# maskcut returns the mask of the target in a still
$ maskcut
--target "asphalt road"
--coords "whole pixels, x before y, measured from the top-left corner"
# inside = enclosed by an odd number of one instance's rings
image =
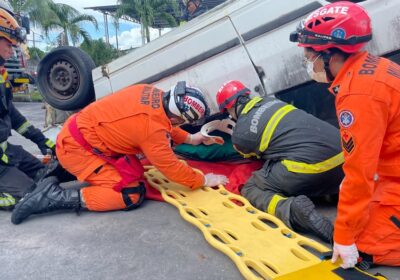
[[[80,216],[68,211],[32,217],[17,227],[10,222],[10,212],[0,212],[0,275],[1,280],[44,279],[106,279],[114,280],[131,279],[187,279],[200,280],[227,279],[231,280],[243,279],[235,264],[226,256],[207,243],[200,230],[183,220],[175,207],[166,203],[151,201],[146,201],[139,209],[129,212],[119,211],[104,213],[82,212]],[[17,108],[39,128],[43,128],[44,120],[44,111],[38,103],[17,103]],[[23,144],[31,153],[38,154],[39,150],[30,141],[13,135],[9,142]],[[378,271],[393,280],[400,279],[400,269],[382,267],[373,271]],[[335,212],[334,207],[319,207],[329,217],[334,218]]]

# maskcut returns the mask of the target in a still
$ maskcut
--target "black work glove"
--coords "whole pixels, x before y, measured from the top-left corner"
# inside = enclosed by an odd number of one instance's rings
[[[49,149],[51,153],[51,154],[55,156],[55,149],[56,147],[54,142],[47,138],[46,137],[45,141],[38,143],[38,146],[42,154],[45,155],[49,154]]]

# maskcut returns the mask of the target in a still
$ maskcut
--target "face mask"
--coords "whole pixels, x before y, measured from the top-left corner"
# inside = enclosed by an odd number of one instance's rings
[[[320,72],[315,72],[314,69],[314,64],[316,60],[321,56],[319,55],[312,61],[307,60],[307,66],[306,64],[307,72],[311,78],[317,82],[322,83],[329,83],[328,79],[327,78],[325,70]]]

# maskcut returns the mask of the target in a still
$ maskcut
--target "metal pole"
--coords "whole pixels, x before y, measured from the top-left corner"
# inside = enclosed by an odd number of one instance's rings
[[[116,46],[117,52],[119,50],[118,39],[118,26],[116,23],[115,27],[116,39]]]
[[[108,18],[106,13],[102,14],[104,15],[105,29],[106,43],[109,44],[109,37],[108,22]]]

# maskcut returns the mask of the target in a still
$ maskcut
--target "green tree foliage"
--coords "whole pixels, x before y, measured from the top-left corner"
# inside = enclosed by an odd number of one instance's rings
[[[166,22],[171,26],[176,26],[177,22],[173,14],[177,14],[178,9],[178,5],[176,1],[156,0],[118,0],[119,6],[117,13],[120,16],[125,15],[135,19],[139,20],[142,27],[142,35],[148,43],[150,40],[150,32],[149,28],[154,25],[156,19],[160,19]]]
[[[63,31],[58,36],[60,45],[68,45],[71,40],[73,47],[77,44],[82,37],[84,41],[90,42],[91,38],[88,32],[80,26],[80,23],[87,22],[94,24],[94,25],[98,31],[98,25],[96,20],[93,16],[79,13],[77,10],[70,6],[65,4],[51,2],[53,3],[49,3],[49,7],[52,13],[52,15],[44,22],[43,27],[46,35],[48,36],[49,32],[52,31],[61,29]]]
[[[113,47],[113,46],[106,43],[101,39],[97,39],[99,40],[94,40],[90,42],[85,41],[81,44],[80,48],[88,54],[94,61],[97,67],[98,66],[106,64],[115,59],[118,58],[119,54],[116,48]]]
[[[45,51],[44,53],[41,49],[34,47],[28,47],[30,58],[33,59],[39,60],[43,58],[45,55]]]
[[[49,17],[53,16],[49,6],[53,1],[51,0],[9,0],[10,5],[13,7],[14,13],[19,15],[21,14],[25,14],[29,16],[31,22],[36,25],[42,27],[44,23]]]

